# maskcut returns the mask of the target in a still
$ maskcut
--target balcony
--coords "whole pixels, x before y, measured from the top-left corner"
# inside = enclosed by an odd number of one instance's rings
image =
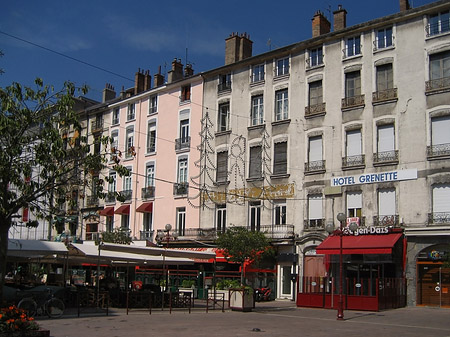
[[[342,158],[342,168],[345,169],[349,169],[364,168],[365,166],[365,155],[361,154],[363,155],[348,156]]]
[[[187,137],[179,138],[175,140],[175,151],[179,151],[190,148],[191,137],[189,136]]]
[[[142,199],[151,199],[155,197],[155,186],[148,186],[141,189],[141,195]]]
[[[218,85],[218,93],[226,92],[227,91],[231,91],[231,81],[226,81],[228,82],[220,83]]]
[[[431,160],[434,159],[447,159],[450,155],[450,144],[448,143],[446,144],[439,144],[435,145],[427,146],[427,159]]]
[[[392,88],[390,89],[378,91],[372,93],[372,102],[373,104],[390,102],[395,101],[397,101],[397,88]]]
[[[400,227],[399,218],[399,216],[397,215],[379,215],[373,217],[373,225],[376,226],[387,226]]]
[[[450,77],[444,77],[442,78],[426,81],[425,86],[426,86],[425,91],[426,94],[433,94],[443,92],[450,91]]]
[[[373,154],[373,160],[374,166],[380,165],[379,166],[383,165],[394,164],[398,164],[398,150],[394,150],[392,151],[378,152]]]
[[[124,202],[131,201],[132,197],[132,190],[124,190],[120,192],[121,199],[123,199],[120,201]]]
[[[199,240],[212,241],[216,240],[219,234],[225,232],[222,230],[218,230],[215,228],[187,228],[189,229],[185,229],[183,237],[189,239]]]
[[[346,97],[342,99],[341,104],[341,109],[344,110],[356,108],[365,106],[365,95],[363,94],[361,95],[359,95],[350,97]]]
[[[433,36],[445,33],[450,32],[450,24],[448,20],[439,20],[439,21],[427,24],[426,29],[425,27],[427,37]]]
[[[114,203],[116,201],[116,197],[114,192],[108,192],[105,197],[105,202],[108,203]]]
[[[98,206],[99,202],[99,199],[97,195],[90,195],[92,196],[88,196],[86,200],[86,204],[88,207],[91,206]]]
[[[323,230],[325,227],[325,219],[308,219],[304,220],[304,230]]]
[[[320,116],[325,115],[326,113],[326,103],[318,103],[320,104],[310,105],[306,107],[305,108],[305,118]]]
[[[173,195],[176,196],[184,196],[188,194],[188,192],[189,184],[185,182],[181,183],[174,183],[173,186]]]
[[[150,240],[150,242],[153,238],[154,231],[152,230],[148,231],[140,231],[140,237],[139,235],[140,240],[144,241],[145,240]]]
[[[450,224],[450,212],[436,212],[432,213],[428,213],[428,224],[433,225]]]
[[[102,119],[98,120],[93,120],[91,123],[91,131],[92,133],[101,132],[103,131],[103,124],[104,124]]]
[[[321,173],[325,172],[325,167],[326,161],[324,160],[320,160],[316,161],[313,161],[305,163],[305,174],[312,173]]]

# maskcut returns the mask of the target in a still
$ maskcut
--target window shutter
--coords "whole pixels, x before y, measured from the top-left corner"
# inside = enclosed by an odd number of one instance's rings
[[[378,152],[384,152],[391,151],[395,150],[394,129],[394,126],[392,125],[384,125],[378,127]]]
[[[378,216],[394,215],[396,214],[396,212],[395,189],[388,189],[384,190],[380,190],[378,193]]]
[[[442,117],[437,117],[432,119],[432,145],[449,144],[450,144],[450,116],[444,116]]]
[[[450,184],[438,184],[433,186],[433,213],[441,213],[441,212],[445,213],[450,212]]]
[[[319,136],[315,137],[310,137],[309,140],[309,162],[319,161],[323,159],[322,146],[322,136]]]
[[[275,143],[274,148],[274,165],[273,174],[286,174],[287,172],[287,143],[285,142],[281,142],[279,143]]]
[[[347,208],[351,209],[355,209],[357,208],[361,209],[362,207],[362,193],[360,192],[351,192],[347,193]]]
[[[262,159],[261,154],[262,156],[261,150],[261,146],[254,146],[250,148],[250,154],[249,173],[249,177],[253,178],[262,176]]]
[[[361,147],[361,130],[353,130],[347,132],[347,156],[355,156],[360,155],[362,154]]]
[[[228,152],[218,152],[217,155],[217,166],[216,181],[221,182],[223,182],[227,180],[227,168],[228,156]]]
[[[322,219],[322,196],[320,195],[309,195],[308,198],[308,209],[309,219]]]

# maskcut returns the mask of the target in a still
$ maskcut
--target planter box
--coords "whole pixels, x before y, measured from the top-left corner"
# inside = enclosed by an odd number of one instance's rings
[[[40,329],[38,330],[28,330],[24,331],[6,332],[0,332],[0,337],[50,337],[50,331],[48,330]]]
[[[253,291],[246,289],[230,289],[230,307],[232,310],[239,311],[248,312],[253,310],[254,304]]]

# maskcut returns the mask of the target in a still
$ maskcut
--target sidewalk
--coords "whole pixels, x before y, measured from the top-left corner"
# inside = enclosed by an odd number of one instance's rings
[[[418,307],[411,307],[379,312],[344,311],[344,321],[336,321],[336,310],[297,308],[294,302],[288,301],[274,301],[269,302],[256,303],[256,308],[251,312],[244,313],[227,310],[224,312],[217,310],[207,312],[203,309],[193,309],[190,315],[187,310],[181,311],[177,309],[170,314],[168,309],[163,311],[156,309],[150,315],[148,311],[134,310],[127,315],[125,309],[111,309],[110,315],[71,316],[53,320],[45,319],[37,320],[42,327],[50,330],[51,336],[56,337],[94,336],[99,337],[132,336],[189,336],[193,337],[202,336],[226,337],[241,336],[283,336],[348,337],[358,336],[371,337],[409,336],[432,337],[450,337],[450,309],[445,309]]]

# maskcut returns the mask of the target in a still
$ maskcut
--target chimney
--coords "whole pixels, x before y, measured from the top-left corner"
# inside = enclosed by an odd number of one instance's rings
[[[246,33],[240,34],[233,32],[225,41],[225,65],[231,64],[242,60],[248,58],[252,56],[252,46],[253,42],[250,40],[250,36]]]
[[[161,73],[161,66],[159,66],[158,71],[158,73],[154,75],[154,81],[153,88],[158,87],[164,84],[164,77]]]
[[[314,16],[312,20],[312,36],[313,38],[330,32],[331,25],[327,18],[324,16],[322,12],[318,11],[317,11]]]
[[[184,70],[184,77],[189,77],[193,75],[194,73],[194,71],[191,64],[187,64]]]
[[[103,88],[103,92],[102,101],[103,103],[111,100],[115,98],[116,97],[116,93],[113,86],[111,84],[107,83],[106,84],[104,90]]]
[[[334,20],[333,31],[337,31],[346,28],[346,16],[347,12],[346,10],[342,8],[342,5],[338,5],[338,9],[337,10],[333,12],[334,18],[333,17]]]
[[[134,93],[135,95],[143,91],[144,91],[144,73],[140,71],[142,70],[139,67],[138,72],[135,73],[135,80]]]
[[[150,71],[148,70],[145,71],[144,80],[144,91],[150,90],[151,88],[151,78]]]
[[[401,13],[403,11],[409,10],[411,8],[409,2],[409,0],[400,0],[400,9]]]
[[[175,81],[179,80],[183,78],[183,64],[180,62],[182,61],[175,58],[172,63],[172,68],[168,73],[168,83],[171,83]]]

